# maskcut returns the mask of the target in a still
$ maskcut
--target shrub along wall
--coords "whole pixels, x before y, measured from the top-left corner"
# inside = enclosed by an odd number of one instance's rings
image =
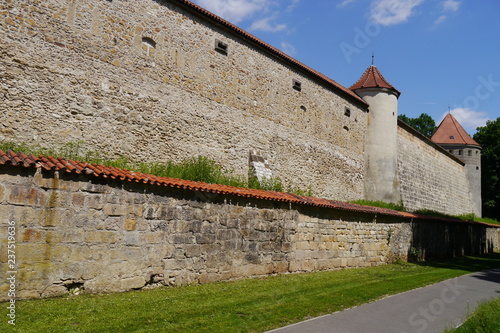
[[[350,204],[319,206],[320,200],[301,197],[302,203],[276,201],[277,193],[245,189],[249,197],[234,195],[241,190],[227,187],[189,182],[198,186],[198,190],[186,189],[99,177],[87,170],[81,173],[47,170],[37,167],[23,167],[0,164],[0,221],[2,277],[7,270],[7,235],[9,223],[15,222],[16,241],[17,298],[34,298],[60,295],[77,286],[89,292],[115,292],[160,285],[181,285],[281,273],[288,273],[381,265],[397,258],[406,259],[414,246],[425,256],[458,255],[498,250],[498,229],[483,224],[420,220],[414,215]],[[5,301],[9,287],[5,277],[0,282],[0,297]]]

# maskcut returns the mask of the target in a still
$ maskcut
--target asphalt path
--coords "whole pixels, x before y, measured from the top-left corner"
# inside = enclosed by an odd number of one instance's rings
[[[500,268],[499,268],[469,274],[424,287],[391,296],[360,306],[269,331],[275,333],[365,333],[369,332],[378,333],[419,333],[442,332],[446,329],[456,327],[463,323],[469,314],[474,311],[478,303],[500,296]]]

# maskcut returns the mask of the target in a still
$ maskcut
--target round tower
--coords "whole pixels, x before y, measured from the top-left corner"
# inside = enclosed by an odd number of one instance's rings
[[[386,80],[375,66],[371,65],[362,76],[350,89],[363,99],[369,106],[365,144],[365,199],[369,200],[391,202],[396,203],[400,201],[400,196],[398,176],[397,149],[397,131],[398,99],[401,93],[396,89]]]
[[[431,138],[431,140],[439,145],[464,162],[469,188],[469,192],[472,205],[473,213],[481,218],[482,214],[481,178],[481,147],[465,130],[451,113],[448,113],[442,121]]]

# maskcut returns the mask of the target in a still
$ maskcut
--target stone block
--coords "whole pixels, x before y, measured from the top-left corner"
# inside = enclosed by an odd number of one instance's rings
[[[0,184],[0,204],[4,199],[6,191],[6,189],[4,185]]]
[[[199,244],[210,244],[215,243],[216,239],[216,235],[212,234],[196,234],[196,243]]]
[[[85,280],[92,280],[100,276],[102,276],[103,272],[103,270],[107,270],[105,265],[101,262],[97,262],[90,260],[88,260],[82,263],[82,279]]]
[[[190,223],[187,221],[177,221],[173,222],[173,232],[176,233],[186,233],[190,232],[191,227],[191,223]],[[172,223],[171,221],[170,223]]]
[[[95,184],[91,182],[87,182],[83,187],[82,190],[92,193],[106,193],[108,189],[109,188],[105,185],[101,184]]]
[[[119,237],[117,233],[112,231],[85,231],[85,242],[90,243],[108,243],[110,244],[115,243],[118,241]]]
[[[84,207],[85,205],[85,201],[86,195],[83,193],[72,193],[71,196],[71,205],[73,206],[80,207]]]
[[[177,234],[173,235],[173,240],[174,244],[194,244],[196,239],[194,235],[190,233],[180,233],[182,234]]]
[[[14,205],[26,205],[40,207],[45,205],[47,197],[45,191],[34,188],[27,187],[19,185],[13,185],[10,189],[9,195],[7,199],[7,202]]]
[[[99,194],[87,194],[86,197],[87,203],[87,207],[92,209],[96,209],[98,210],[103,209],[104,205],[104,199],[103,195]]]
[[[186,262],[185,260],[173,259],[164,259],[163,261],[165,269],[166,270],[170,271],[173,270],[180,270],[185,268],[186,266]]]
[[[30,242],[34,243],[36,242],[45,241],[45,231],[41,230],[41,231],[36,229],[28,228],[21,231],[22,237],[21,235],[22,242]]]
[[[41,297],[41,291],[39,291],[35,289],[21,289],[16,293],[16,297],[19,299],[36,299]]]
[[[236,240],[241,239],[241,235],[239,231],[232,229],[218,229],[216,233],[216,239],[221,241],[225,241]]]
[[[50,253],[52,245],[44,242],[42,243],[17,243],[16,250],[18,254],[17,261],[24,263],[42,262],[50,259]]]
[[[67,215],[68,211],[66,209],[58,208],[46,208],[38,211],[38,221],[41,226],[50,227],[55,227],[60,225],[62,226],[68,222]]]
[[[285,273],[289,271],[289,263],[285,261],[281,262],[273,262],[273,273]]]
[[[109,216],[121,216],[126,215],[127,211],[127,207],[126,205],[118,204],[105,204],[104,207],[104,213]]]
[[[185,244],[183,247],[185,251],[185,255],[187,258],[198,257],[201,255],[201,246],[197,244]]]
[[[101,229],[112,230],[121,230],[123,222],[123,217],[119,216],[109,216],[104,222],[102,227],[104,227]]]
[[[107,292],[117,292],[125,290],[121,288],[121,279],[114,278],[107,276],[101,276],[95,278],[91,280],[84,281],[84,287],[85,291],[92,293]]]
[[[138,217],[142,217],[144,213],[144,206],[140,204],[133,204],[127,206],[128,212],[127,212],[129,217],[134,218]]]
[[[13,206],[12,214],[11,219],[15,221],[17,226],[18,225],[31,225],[34,223],[35,219],[35,209],[31,207],[27,206]],[[9,215],[5,214],[5,215],[0,215],[0,216],[9,216],[10,214]],[[1,214],[1,207],[0,205],[0,214]]]
[[[158,244],[166,241],[166,237],[165,233],[161,231],[156,231],[158,232],[143,232],[139,234],[139,241],[141,245],[144,244],[144,245],[153,244]]]
[[[208,283],[220,281],[224,278],[219,274],[215,273],[203,273],[199,275],[198,279],[199,283],[203,284],[204,283]],[[226,274],[230,276],[230,273]]]
[[[121,279],[120,282],[120,289],[122,290],[126,290],[139,289],[143,287],[144,287],[146,280],[145,282],[145,277],[141,275],[142,276],[137,276],[129,278]]]
[[[135,231],[130,231],[132,232],[125,232],[123,235],[123,241],[126,246],[139,246],[142,244],[140,240],[139,239],[139,232]]]
[[[68,291],[66,287],[62,285],[50,285],[45,289],[41,295],[42,298],[48,297],[52,297],[61,296],[67,293]]]
[[[147,219],[159,219],[158,208],[153,206],[145,206],[144,209],[144,218]]]

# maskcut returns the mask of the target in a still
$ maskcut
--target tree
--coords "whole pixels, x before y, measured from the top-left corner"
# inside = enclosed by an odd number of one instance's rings
[[[437,128],[436,124],[433,118],[429,114],[423,113],[417,118],[410,118],[403,114],[402,114],[397,117],[427,137],[431,137],[434,132]]]
[[[478,142],[482,147],[481,163],[482,167],[482,191],[483,213],[484,216],[500,220],[500,117],[493,121],[487,121],[486,126],[477,128],[477,132],[474,135],[474,140]]]

